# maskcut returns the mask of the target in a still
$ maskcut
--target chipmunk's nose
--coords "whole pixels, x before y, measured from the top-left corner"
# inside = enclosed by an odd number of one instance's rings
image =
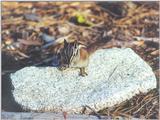
[[[69,68],[69,64],[64,64],[64,66],[65,68]]]
[[[58,70],[62,70],[61,71],[66,69],[70,67],[69,66],[68,64],[62,64],[64,65],[57,67],[60,69]]]
[[[59,70],[62,71],[66,69],[65,67],[58,67]]]

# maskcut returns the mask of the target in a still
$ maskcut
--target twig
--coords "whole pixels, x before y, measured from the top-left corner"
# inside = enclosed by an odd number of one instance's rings
[[[138,41],[142,40],[152,42],[159,43],[160,38],[159,40],[159,38],[150,38],[142,37],[134,36],[133,38],[137,39]]]
[[[151,114],[150,113],[155,106],[154,104],[149,110],[145,116],[147,117]]]
[[[101,118],[101,117],[94,109],[87,105],[83,107],[88,108],[99,118],[100,120]]]
[[[41,62],[34,64],[34,66],[36,66],[40,65],[44,63],[46,63],[54,59],[53,58],[53,57],[46,59],[41,61]]]
[[[133,112],[133,114],[136,114],[138,112],[147,104],[157,97],[159,96],[156,96],[152,98],[148,101],[143,104],[137,111]]]
[[[123,112],[126,113],[127,113],[133,110],[138,107],[141,103],[143,103],[144,100],[147,100],[148,96],[147,96],[143,98],[140,103],[133,107],[127,111]]]
[[[21,56],[25,58],[29,58],[29,56],[24,53],[20,52],[22,51],[16,50],[15,52],[17,53]]]

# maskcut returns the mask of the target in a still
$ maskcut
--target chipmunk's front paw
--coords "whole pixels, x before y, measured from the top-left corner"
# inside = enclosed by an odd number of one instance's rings
[[[58,70],[62,71],[67,69],[65,68],[67,67],[58,67]]]
[[[88,75],[86,72],[80,75],[82,76],[83,77],[84,77]]]
[[[85,72],[85,68],[80,68],[80,76],[84,76],[82,77],[89,75]]]
[[[84,77],[88,75],[85,71],[84,73],[80,73],[80,76]]]

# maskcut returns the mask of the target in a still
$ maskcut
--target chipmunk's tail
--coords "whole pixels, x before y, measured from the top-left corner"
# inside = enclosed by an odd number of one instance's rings
[[[61,37],[55,40],[53,44],[53,46],[57,46],[56,45],[64,43],[64,40],[68,40],[66,41],[70,42],[72,41],[68,41],[69,37],[73,34],[70,34],[64,37]]]
[[[87,48],[87,50],[89,54],[90,55],[96,51],[96,50],[101,49],[114,47],[112,45],[106,44],[111,40],[106,40],[108,41],[98,41],[89,45]]]

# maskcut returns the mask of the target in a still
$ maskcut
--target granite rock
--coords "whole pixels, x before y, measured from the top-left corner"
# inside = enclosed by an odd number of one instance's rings
[[[156,87],[156,79],[154,74],[150,66],[135,53],[132,49],[128,48],[118,49],[120,48],[114,48],[110,49],[97,50],[94,54],[90,56],[90,61],[89,65],[87,69],[88,76],[84,77],[79,76],[79,69],[68,69],[64,71],[60,71],[54,67],[26,67],[10,75],[11,81],[15,89],[12,91],[15,101],[19,104],[25,109],[40,111],[46,112],[47,111],[59,112],[64,111],[71,113],[80,113],[85,106],[88,106],[96,111],[98,111],[107,107],[111,107],[133,97],[136,94],[140,92],[146,92]]]

